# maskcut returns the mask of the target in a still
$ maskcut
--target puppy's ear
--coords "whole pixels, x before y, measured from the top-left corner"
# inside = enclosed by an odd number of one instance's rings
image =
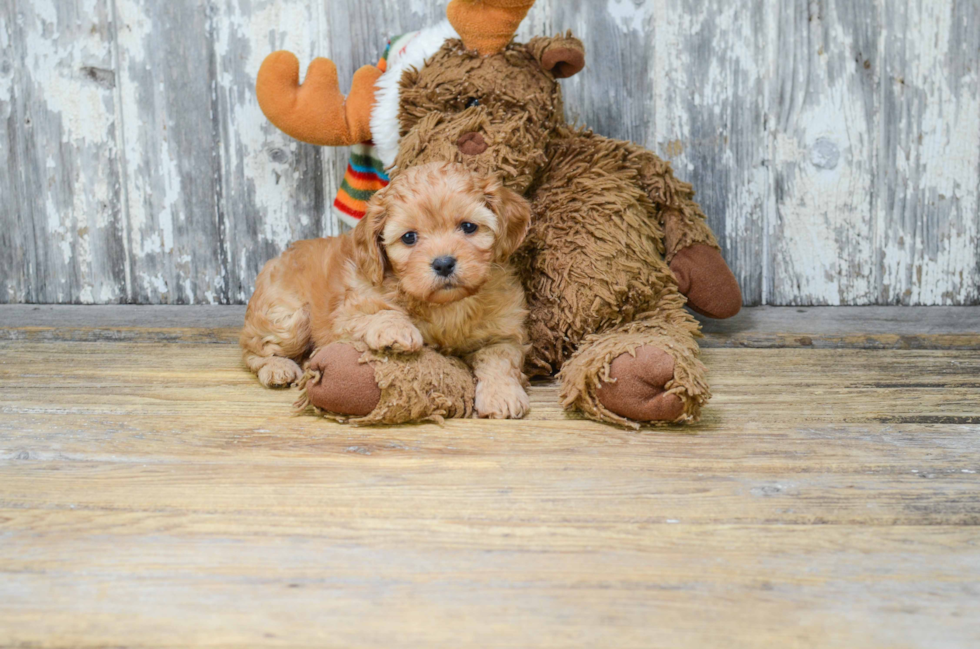
[[[564,36],[560,35],[552,38],[540,37],[533,38],[527,43],[526,48],[537,60],[543,69],[558,79],[571,77],[583,70],[585,66],[585,48],[581,41],[573,36],[569,30]]]
[[[374,194],[367,206],[365,215],[355,228],[352,234],[354,245],[354,259],[361,273],[375,285],[380,286],[384,279],[385,272],[388,266],[388,261],[383,242],[383,231],[387,214],[386,189],[382,189]]]
[[[516,251],[523,242],[529,230],[531,218],[531,210],[529,202],[523,197],[515,192],[503,186],[499,179],[492,178],[488,180],[484,191],[488,208],[496,215],[499,223],[497,235],[496,252],[498,261],[503,261]]]

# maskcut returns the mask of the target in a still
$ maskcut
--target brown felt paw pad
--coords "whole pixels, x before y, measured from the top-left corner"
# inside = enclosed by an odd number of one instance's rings
[[[741,310],[742,297],[738,283],[719,251],[711,246],[697,244],[678,251],[669,267],[677,279],[679,291],[688,298],[688,306],[697,313],[716,319],[724,319],[732,317]]]
[[[637,349],[634,355],[624,354],[615,359],[610,366],[611,383],[603,383],[597,391],[598,400],[609,410],[623,417],[641,422],[674,421],[684,413],[684,403],[678,395],[666,393],[664,386],[674,378],[674,358],[659,348],[644,345]]]
[[[350,345],[338,343],[327,346],[319,351],[309,364],[309,369],[320,373],[319,382],[309,384],[306,388],[308,397],[311,404],[324,411],[341,415],[363,417],[371,413],[377,406],[380,401],[382,392],[375,379],[375,371],[371,364],[358,362],[363,354]]]

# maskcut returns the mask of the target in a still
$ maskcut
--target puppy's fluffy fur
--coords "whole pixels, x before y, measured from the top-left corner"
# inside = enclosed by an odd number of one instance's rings
[[[520,418],[529,408],[522,371],[527,340],[524,324],[527,311],[522,287],[506,260],[523,241],[531,220],[528,201],[502,186],[498,179],[478,177],[458,164],[434,163],[402,171],[370,201],[366,216],[351,233],[337,237],[297,242],[263,268],[249,304],[241,340],[245,363],[266,387],[285,387],[301,379],[300,364],[312,350],[339,341],[363,341],[370,349],[412,353],[426,345],[462,358],[473,368],[477,381],[475,411],[484,418]],[[446,277],[437,272],[437,260],[455,259],[455,270]]]

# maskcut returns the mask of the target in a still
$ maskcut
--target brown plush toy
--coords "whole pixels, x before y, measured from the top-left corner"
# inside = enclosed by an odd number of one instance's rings
[[[520,44],[511,40],[534,0],[454,0],[449,7],[449,22],[396,41],[380,69],[359,71],[346,104],[337,86],[336,70],[330,62],[314,62],[303,86],[298,86],[298,64],[292,55],[274,53],[262,68],[258,85],[260,103],[270,119],[285,132],[317,144],[344,145],[372,134],[377,158],[392,172],[435,160],[454,160],[482,173],[502,175],[507,185],[532,201],[534,217],[531,231],[516,258],[528,296],[532,345],[527,373],[560,376],[563,405],[597,420],[623,425],[696,421],[710,394],[698,348],[699,324],[683,307],[719,319],[738,313],[742,295],[696,202],[691,186],[674,178],[670,165],[643,148],[571,127],[565,122],[559,79],[579,73],[585,66],[584,46],[569,34]],[[363,423],[395,423],[430,417],[470,415],[471,382],[455,361],[431,352],[423,357],[381,357],[340,344],[314,353],[303,387],[306,399],[319,409]],[[364,104],[372,105],[369,121],[363,117]]]

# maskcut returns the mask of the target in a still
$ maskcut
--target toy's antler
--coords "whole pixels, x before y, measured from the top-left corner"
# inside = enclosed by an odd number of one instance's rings
[[[447,11],[448,18],[467,48],[476,50],[485,56],[499,52],[511,41],[520,25],[533,5],[535,0],[452,0]]]
[[[256,89],[260,107],[271,122],[287,134],[301,141],[322,146],[346,146],[371,140],[370,122],[371,110],[374,103],[375,83],[382,73],[378,67],[364,66],[355,73],[350,94],[345,98],[340,91],[336,66],[330,59],[318,58],[310,65],[303,85],[299,84],[299,60],[292,54],[281,50],[265,58],[258,75]]]

